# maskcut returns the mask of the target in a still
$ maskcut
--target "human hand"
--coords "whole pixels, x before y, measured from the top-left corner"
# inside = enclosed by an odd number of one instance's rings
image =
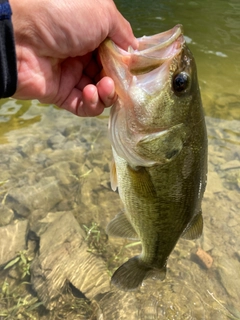
[[[133,35],[130,25],[122,16],[116,8],[112,0],[74,0],[70,2],[65,0],[10,0],[13,13],[13,24],[15,35],[18,69],[18,87],[14,97],[20,99],[37,99],[44,103],[52,103],[80,116],[94,116],[99,114],[107,107],[111,106],[116,98],[114,83],[110,77],[99,78],[101,66],[97,58],[96,50],[100,44],[106,37],[110,37],[116,44],[125,49],[130,45],[137,48],[137,41]]]

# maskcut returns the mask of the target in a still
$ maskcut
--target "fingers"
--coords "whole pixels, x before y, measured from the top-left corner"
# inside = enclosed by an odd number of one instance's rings
[[[97,87],[98,93],[101,100],[105,106],[105,107],[109,107],[116,101],[117,97],[117,95],[115,91],[115,86],[113,80],[109,77],[104,77],[98,82]]]
[[[114,83],[112,79],[108,77],[103,77],[96,86],[91,84],[86,85],[82,91],[75,87],[67,98],[61,105],[61,107],[79,116],[84,117],[90,117],[99,115],[103,112],[106,107],[110,107],[116,100],[117,96],[115,92],[115,88]]]
[[[108,77],[104,77],[98,82],[97,86],[91,85],[86,86],[83,90],[82,102],[79,105],[77,109],[77,115],[82,116],[96,116],[101,114],[104,110],[104,108],[109,107],[113,104],[117,97],[113,80]]]
[[[95,85],[89,84],[91,85],[87,85],[83,90],[83,93],[82,100],[77,109],[77,115],[80,116],[96,116],[102,113],[104,109],[104,105],[100,99],[97,88]]]
[[[123,49],[127,50],[130,45],[133,49],[138,49],[138,41],[134,36],[130,23],[118,12],[117,15],[118,15],[116,19],[114,19],[113,24],[113,26],[110,31],[109,36],[113,41],[114,42]]]

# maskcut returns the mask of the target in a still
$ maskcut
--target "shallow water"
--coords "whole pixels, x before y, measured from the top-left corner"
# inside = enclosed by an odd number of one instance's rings
[[[169,29],[178,23],[183,24],[187,41],[196,59],[208,131],[209,145],[209,165],[208,184],[203,203],[204,229],[203,237],[197,241],[180,240],[169,259],[167,277],[164,282],[148,279],[136,293],[124,293],[111,288],[102,296],[90,297],[88,290],[83,286],[83,293],[92,302],[95,311],[93,319],[147,319],[240,319],[240,244],[239,240],[240,228],[240,88],[239,84],[240,76],[239,58],[240,50],[240,4],[238,0],[225,1],[217,0],[209,2],[205,1],[128,1],[118,0],[115,4],[131,23],[137,36],[149,35]],[[96,242],[94,237],[88,244],[90,250],[99,259],[94,263],[103,263],[110,272],[125,260],[139,252],[139,246],[125,248],[128,243],[105,238],[104,229],[113,216],[121,210],[121,205],[118,195],[111,191],[109,183],[109,163],[111,159],[111,151],[107,133],[107,114],[95,119],[80,119],[64,111],[48,106],[42,106],[36,101],[24,102],[7,99],[1,101],[0,115],[1,129],[0,134],[1,152],[0,167],[1,177],[0,185],[1,209],[8,210],[7,218],[0,220],[2,226],[21,220],[28,220],[32,229],[37,230],[36,221],[46,218],[48,212],[63,212],[72,213],[83,229],[97,222],[102,239]],[[194,254],[199,246],[213,258],[213,265],[208,269],[201,267]],[[11,284],[17,275],[11,270],[9,279],[6,271],[0,271],[0,289],[5,278]],[[68,319],[89,319],[91,316],[72,314],[65,310]],[[41,310],[40,319],[50,319],[50,315]],[[2,301],[0,292],[0,310],[6,308],[6,303]],[[28,305],[21,314],[27,319]],[[93,285],[86,275],[86,282],[89,286]],[[51,313],[51,319],[58,319]],[[99,293],[97,284],[95,290]],[[107,271],[105,277],[109,279]]]

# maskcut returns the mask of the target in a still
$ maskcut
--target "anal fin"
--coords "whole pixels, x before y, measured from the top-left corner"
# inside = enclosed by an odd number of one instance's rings
[[[203,227],[203,222],[202,211],[200,211],[193,219],[190,225],[183,233],[181,237],[184,239],[191,240],[197,239],[198,238],[202,235]]]
[[[115,216],[116,217],[112,220],[111,220],[107,227],[106,231],[109,236],[124,238],[135,240],[138,240],[139,238],[138,234],[136,232],[131,224],[128,220],[126,216],[123,212],[122,212]]]

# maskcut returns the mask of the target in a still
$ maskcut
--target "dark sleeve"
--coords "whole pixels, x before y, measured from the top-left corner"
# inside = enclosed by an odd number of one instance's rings
[[[0,0],[0,98],[4,98],[12,96],[15,93],[17,85],[17,68],[15,46],[13,28],[11,20],[11,14],[12,14],[10,6],[7,0]]]

